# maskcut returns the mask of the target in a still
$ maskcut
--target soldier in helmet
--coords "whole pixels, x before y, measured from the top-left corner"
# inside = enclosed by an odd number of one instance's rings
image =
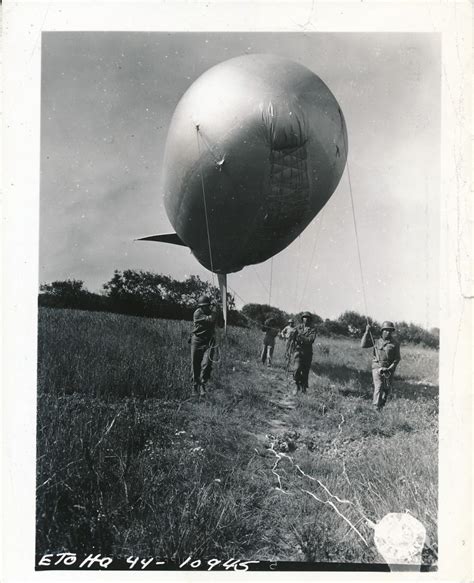
[[[215,328],[218,318],[218,311],[216,306],[212,307],[210,298],[206,295],[202,295],[198,301],[198,306],[193,315],[193,327],[191,335],[191,354],[193,387],[192,391],[194,396],[198,395],[203,396],[206,394],[206,384],[210,378],[212,370],[212,360],[214,355],[215,345]]]
[[[392,388],[393,377],[397,366],[401,360],[399,344],[393,339],[392,335],[395,328],[393,323],[389,321],[384,321],[382,327],[382,337],[374,341],[369,323],[361,340],[361,348],[373,348],[372,374],[374,386],[373,403],[377,410],[381,410],[384,406],[388,396]]]
[[[308,312],[304,312],[301,316],[302,323],[297,326],[294,335],[294,343],[295,367],[294,378],[296,385],[294,391],[295,395],[299,390],[305,393],[308,387],[308,378],[312,360],[313,352],[312,348],[316,337],[316,331],[312,325],[312,315]]]

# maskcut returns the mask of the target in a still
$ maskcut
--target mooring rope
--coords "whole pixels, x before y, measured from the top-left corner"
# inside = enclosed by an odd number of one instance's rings
[[[270,274],[269,293],[269,298],[268,305],[271,306],[272,285],[273,277],[273,257],[271,258],[270,267]]]
[[[297,260],[296,267],[295,288],[294,297],[297,298],[298,296],[298,284],[300,276],[300,272],[301,252],[301,232],[298,236],[297,241]]]
[[[268,288],[263,281],[260,276],[255,266],[251,266],[254,268],[254,272],[257,277],[257,278],[264,289],[266,293],[269,293],[269,289]]]
[[[368,306],[364,275],[361,256],[359,238],[357,224],[354,201],[351,177],[347,143],[343,132],[343,141],[346,158],[346,165],[352,213],[357,249],[360,274],[365,314],[367,325],[370,325],[368,314]],[[378,360],[378,351],[371,331],[369,329],[369,334]]]
[[[352,214],[355,234],[359,265],[361,281],[365,312],[366,316],[368,313],[368,307],[365,287],[365,283],[362,264],[358,231],[355,210],[352,187],[350,172],[349,161],[348,158],[346,164],[348,180]]]
[[[240,311],[241,314],[247,321],[256,325],[260,328],[264,325],[266,325],[260,322],[249,317],[245,314],[241,312]],[[239,295],[234,289],[229,286],[227,288],[245,304],[249,303]],[[279,327],[266,326],[267,328],[280,331]]]
[[[222,358],[222,356],[220,346],[214,338],[214,344],[208,348],[210,349],[209,358],[210,360],[213,364],[217,364],[221,362]],[[215,359],[214,357],[215,354]]]
[[[298,306],[298,311],[300,311],[304,300],[311,270],[313,262],[316,249],[317,242],[319,238],[320,233],[322,230],[322,222],[324,211],[324,207],[319,215],[320,219],[319,222],[315,221],[315,230],[313,247],[310,262],[307,270],[305,283],[301,297]]]
[[[278,482],[278,486],[276,489],[287,495],[294,495],[294,493],[283,488],[281,475],[276,472],[276,469],[282,459],[286,459],[290,461],[293,467],[295,467],[302,476],[316,482],[323,489],[326,494],[326,500],[319,498],[315,493],[300,487],[300,491],[309,495],[319,502],[331,506],[336,513],[340,516],[359,537],[363,541],[366,546],[370,546],[365,538],[357,528],[337,507],[331,499],[335,500],[339,503],[349,505],[356,510],[369,525],[373,523],[361,511],[354,503],[348,500],[342,499],[335,495],[318,479],[305,473],[290,455],[275,450],[275,443],[273,440],[269,449],[277,458],[275,463],[271,470],[273,474],[277,476]]]
[[[209,225],[207,206],[205,189],[201,156],[200,138],[200,134],[199,125],[196,125],[198,151],[198,155],[200,168],[202,190],[205,220],[209,252],[211,269],[213,285],[214,285],[214,270],[212,253],[212,249]]]

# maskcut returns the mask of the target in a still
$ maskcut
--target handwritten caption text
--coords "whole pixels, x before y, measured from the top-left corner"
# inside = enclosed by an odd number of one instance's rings
[[[38,562],[38,567],[44,568],[48,568],[74,567],[78,569],[104,569],[113,568],[115,559],[101,554],[90,554],[84,558],[70,552],[43,554]],[[197,569],[210,571],[214,569],[240,571],[247,571],[250,564],[257,564],[261,561],[241,560],[232,558],[225,560],[221,560],[216,558],[208,559],[199,559],[190,556],[180,563],[176,563],[176,569]],[[151,569],[155,570],[169,564],[169,562],[151,557],[147,558],[143,558],[136,556],[130,556],[125,559],[126,568],[130,570],[140,570]]]

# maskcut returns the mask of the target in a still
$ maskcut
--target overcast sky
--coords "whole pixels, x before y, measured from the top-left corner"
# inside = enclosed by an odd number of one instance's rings
[[[40,231],[40,283],[69,278],[82,279],[90,291],[98,291],[117,269],[141,269],[164,273],[180,279],[194,273],[209,280],[210,275],[185,248],[153,243],[135,242],[134,238],[173,231],[164,209],[160,184],[165,140],[171,116],[181,96],[198,76],[218,62],[247,53],[274,53],[294,59],[314,71],[329,86],[344,112],[349,136],[349,163],[369,315],[375,318],[412,321],[429,327],[438,325],[439,277],[440,85],[440,37],[431,34],[287,33],[42,33],[42,79]],[[331,319],[348,309],[365,312],[347,176],[347,171],[326,207],[295,242],[274,258],[270,303],[288,311],[308,309]],[[269,261],[229,276],[229,285],[238,295],[238,307],[244,302],[268,303],[271,265]]]

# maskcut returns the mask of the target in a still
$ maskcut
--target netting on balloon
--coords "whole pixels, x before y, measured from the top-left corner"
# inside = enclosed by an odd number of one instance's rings
[[[307,153],[306,144],[289,149],[272,151],[270,156],[271,164],[269,193],[266,198],[267,207],[269,211],[267,220],[264,224],[265,229],[270,229],[282,226],[287,227],[303,216],[309,208],[309,185],[307,165]]]
[[[310,189],[308,175],[306,143],[300,145],[279,150],[272,149],[270,153],[270,173],[269,182],[264,204],[264,213],[260,224],[254,235],[248,257],[249,263],[263,261],[267,248],[273,248],[276,239],[289,242],[292,238],[291,233],[308,213],[310,200]]]

